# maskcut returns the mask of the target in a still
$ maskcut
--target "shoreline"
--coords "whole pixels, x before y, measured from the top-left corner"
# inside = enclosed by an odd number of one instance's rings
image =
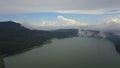
[[[4,68],[4,59],[3,61],[4,56],[2,54],[0,57],[0,68]]]

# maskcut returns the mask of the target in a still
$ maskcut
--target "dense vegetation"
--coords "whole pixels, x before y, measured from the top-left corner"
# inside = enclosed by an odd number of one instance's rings
[[[26,50],[27,49],[34,47],[32,46],[37,46],[37,45],[41,46],[43,44],[49,41],[53,38],[57,38],[61,39],[59,38],[73,37],[78,35],[78,30],[76,29],[65,29],[55,30],[49,31],[35,30],[31,30],[24,27],[17,23],[11,21],[7,21],[5,22],[0,22],[0,54],[3,54],[8,55],[21,52]]]
[[[118,36],[113,33],[107,33],[107,39],[114,43],[116,51],[120,54],[120,36]]]

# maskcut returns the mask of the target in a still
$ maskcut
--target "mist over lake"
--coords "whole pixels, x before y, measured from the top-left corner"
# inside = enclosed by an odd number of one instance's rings
[[[58,39],[54,39],[53,38],[52,43],[46,44],[41,47],[38,47],[33,49],[20,54],[18,54],[6,57],[5,59],[4,57],[5,68],[120,68],[120,64],[119,66],[120,60],[120,56],[116,51],[113,43],[107,40],[103,39],[90,38],[76,37],[72,37],[74,38]]]

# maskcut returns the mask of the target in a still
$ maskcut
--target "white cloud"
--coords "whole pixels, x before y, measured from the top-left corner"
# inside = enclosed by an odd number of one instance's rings
[[[31,22],[33,23],[21,23],[22,25],[28,28],[33,29],[48,29],[46,30],[50,29],[54,29],[67,28],[78,28],[89,25],[86,23],[80,22],[73,19],[66,18],[62,16],[57,16],[57,20],[59,21],[43,21],[35,23]]]
[[[78,28],[78,29],[82,28],[85,29],[83,28],[87,29],[100,30],[120,30],[120,16],[118,15],[116,16],[109,17],[102,21],[100,22],[102,23],[98,23],[93,25],[78,21],[73,19],[67,18],[63,16],[58,16],[56,17],[57,21],[47,21],[35,22],[37,23],[33,22],[26,23],[22,22],[24,23],[20,22],[23,26],[24,26],[31,29],[46,30],[56,29],[67,28]]]
[[[59,10],[53,11],[59,13],[72,14],[105,14],[103,13],[107,12],[107,10],[99,9],[95,10],[61,10],[63,11]]]
[[[120,18],[114,18],[112,19],[107,21],[107,24],[119,24],[120,26]]]
[[[73,19],[66,18],[62,16],[58,16],[57,19],[65,23],[62,25],[69,26],[86,26],[88,24],[80,22]]]
[[[88,29],[101,30],[120,30],[120,17],[118,16],[114,17],[112,17],[108,18],[102,22],[98,24],[94,25],[88,27]]]
[[[47,30],[56,28],[57,26],[56,22],[46,21],[42,21],[40,22],[36,22],[32,23],[34,22],[31,22],[27,23],[29,22],[25,23],[26,22],[20,23],[25,27],[26,27],[30,29],[39,29],[37,30],[46,29],[44,30],[48,29]]]

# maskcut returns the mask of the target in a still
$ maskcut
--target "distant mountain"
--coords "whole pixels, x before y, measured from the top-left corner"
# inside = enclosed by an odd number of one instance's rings
[[[50,39],[55,38],[62,38],[73,37],[78,36],[78,30],[76,29],[67,29],[53,30],[49,31],[37,30],[31,30],[22,26],[21,24],[11,21],[6,21],[4,22],[0,22],[0,54],[9,54],[23,51],[24,50],[32,47],[37,45],[41,45],[48,41],[49,40],[50,42]]]
[[[5,22],[0,22],[0,31],[15,31],[26,30],[30,30],[26,28],[22,26],[21,25],[21,24],[11,21],[3,21]]]

